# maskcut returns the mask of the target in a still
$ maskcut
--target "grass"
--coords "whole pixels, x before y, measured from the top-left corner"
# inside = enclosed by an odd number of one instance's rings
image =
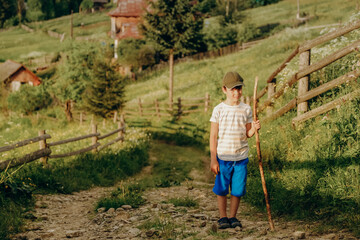
[[[0,37],[0,62],[10,59],[24,63],[31,67],[31,63],[28,59],[37,59],[31,61],[36,62],[35,67],[41,65],[47,65],[50,63],[50,59],[63,49],[64,43],[59,40],[60,39],[50,37],[47,33],[48,30],[54,31],[58,33],[65,33],[65,37],[66,39],[70,38],[70,15],[46,21],[29,23],[29,26],[37,31],[31,33],[27,32],[19,27],[10,28],[1,32]],[[91,14],[83,14],[75,13],[73,21],[73,33],[74,37],[88,37],[97,41],[101,41],[107,44],[113,41],[106,35],[110,30],[110,18],[105,11]],[[46,57],[47,61],[39,61],[39,57],[41,60]]]
[[[61,44],[59,39],[52,38],[43,32],[39,32],[29,33],[24,30],[17,27],[1,32],[0,37],[0,60],[4,61],[10,59],[17,61],[23,62],[29,59],[42,57],[53,54],[61,50]]]
[[[167,203],[171,203],[172,204],[176,207],[182,206],[183,207],[198,207],[199,205],[198,201],[188,196],[187,197],[179,198],[172,198],[167,201]]]

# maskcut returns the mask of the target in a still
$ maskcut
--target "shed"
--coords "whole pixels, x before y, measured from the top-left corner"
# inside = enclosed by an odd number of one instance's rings
[[[118,0],[117,8],[109,12],[108,14],[111,18],[111,34],[112,38],[118,40],[130,37],[133,38],[142,38],[142,37],[138,30],[137,25],[141,21],[141,17],[144,13],[147,6],[146,0]]]
[[[4,63],[0,64],[0,82],[4,83],[5,87],[9,88],[11,91],[15,91],[19,90],[20,86],[23,84],[29,84],[33,86],[37,86],[37,85],[41,84],[41,80],[31,71],[23,65],[17,62],[10,60],[8,60]]]

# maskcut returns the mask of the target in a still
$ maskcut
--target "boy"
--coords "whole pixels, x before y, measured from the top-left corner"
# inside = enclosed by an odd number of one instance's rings
[[[226,100],[215,107],[211,117],[210,145],[211,159],[211,170],[216,176],[213,192],[217,195],[217,199],[220,217],[218,221],[218,225],[220,229],[227,228],[243,227],[236,216],[241,196],[245,194],[246,189],[248,154],[249,149],[247,139],[253,136],[256,130],[260,129],[260,121],[253,122],[252,113],[250,106],[240,102],[240,98],[242,94],[242,88],[244,84],[243,78],[236,72],[229,72],[225,74],[222,83],[222,91],[226,96]],[[229,192],[229,185],[231,190],[230,209],[229,219],[226,212],[227,204],[227,200],[226,196]]]

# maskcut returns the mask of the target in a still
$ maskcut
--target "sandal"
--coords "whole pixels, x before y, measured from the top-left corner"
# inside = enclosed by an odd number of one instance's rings
[[[233,218],[228,219],[228,221],[231,227],[233,228],[238,227],[242,228],[242,224],[240,222],[237,218],[233,217]]]
[[[219,229],[223,229],[230,228],[231,224],[230,226],[229,219],[226,217],[224,217],[222,218],[217,221],[218,223],[218,227]]]

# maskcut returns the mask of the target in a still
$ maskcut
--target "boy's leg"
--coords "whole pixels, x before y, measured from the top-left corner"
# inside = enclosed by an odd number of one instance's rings
[[[227,217],[226,209],[227,207],[227,200],[226,196],[223,196],[217,195],[218,206],[219,210],[220,218]]]
[[[240,197],[238,197],[231,195],[230,204],[230,218],[232,218],[236,217],[236,216],[238,209],[240,201]]]

